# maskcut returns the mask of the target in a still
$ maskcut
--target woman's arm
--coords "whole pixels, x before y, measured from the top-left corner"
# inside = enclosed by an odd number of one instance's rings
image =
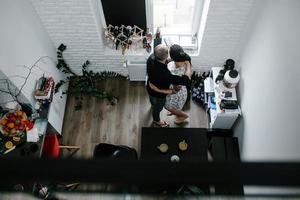
[[[191,65],[190,61],[185,61],[185,75],[189,77],[189,79],[191,79],[191,75],[192,73],[191,69]]]
[[[176,92],[172,89],[160,89],[158,88],[153,84],[149,81],[149,85],[151,89],[157,92],[169,95],[169,94],[173,94]]]

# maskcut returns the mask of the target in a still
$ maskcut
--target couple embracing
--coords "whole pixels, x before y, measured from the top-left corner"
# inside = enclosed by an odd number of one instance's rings
[[[188,94],[187,88],[189,88],[191,83],[191,59],[189,55],[184,52],[181,46],[174,44],[170,48],[165,45],[161,44],[156,46],[154,50],[154,54],[150,55],[147,61],[147,75],[148,73],[147,89],[152,107],[153,125],[157,127],[166,127],[170,126],[164,121],[160,119],[160,113],[164,107],[168,110],[170,115],[175,115],[175,119],[174,123],[179,124],[183,123],[188,116],[182,109],[186,101]],[[169,54],[172,60],[173,61],[169,62],[168,61]]]

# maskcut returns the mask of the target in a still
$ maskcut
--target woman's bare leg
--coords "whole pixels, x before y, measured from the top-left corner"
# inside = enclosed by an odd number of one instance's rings
[[[174,115],[176,115],[175,119],[175,123],[180,123],[184,122],[184,120],[188,118],[188,115],[184,112],[181,110],[180,110],[173,108],[168,108],[167,110]]]

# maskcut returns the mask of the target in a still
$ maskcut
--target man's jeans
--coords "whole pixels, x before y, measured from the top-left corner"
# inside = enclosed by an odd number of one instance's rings
[[[160,113],[162,110],[165,104],[166,100],[165,96],[164,98],[162,98],[154,97],[149,95],[150,102],[152,106],[152,111],[153,121],[160,122]]]

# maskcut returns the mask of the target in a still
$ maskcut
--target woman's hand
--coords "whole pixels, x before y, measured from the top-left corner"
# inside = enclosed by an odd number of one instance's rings
[[[184,61],[185,68],[186,67],[191,67],[190,62],[188,61]]]
[[[183,87],[180,85],[175,85],[174,87],[173,85],[173,90],[177,92],[174,93],[176,93]]]

